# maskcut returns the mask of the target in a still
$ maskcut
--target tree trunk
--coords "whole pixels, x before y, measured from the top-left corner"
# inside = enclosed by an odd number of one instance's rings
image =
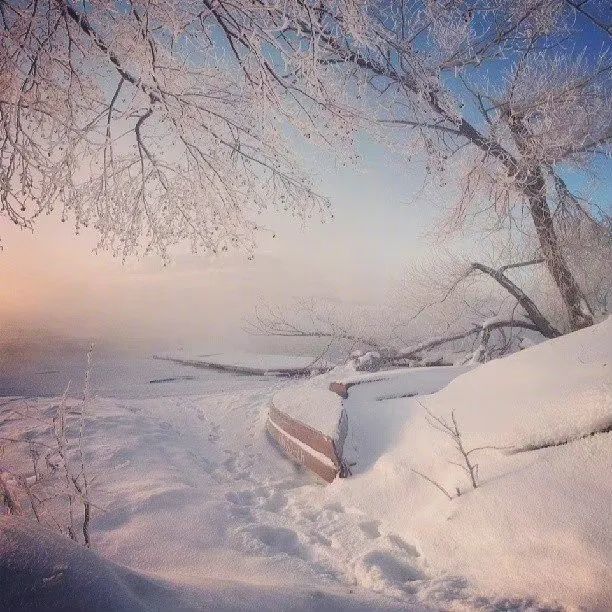
[[[546,265],[561,295],[568,316],[570,327],[572,331],[593,325],[593,315],[565,259],[559,244],[549,207],[546,198],[546,189],[544,179],[539,169],[526,181],[525,193],[528,199],[530,213],[534,223],[543,257]]]

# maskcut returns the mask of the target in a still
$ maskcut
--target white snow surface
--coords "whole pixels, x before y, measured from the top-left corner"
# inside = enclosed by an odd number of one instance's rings
[[[369,398],[379,400],[401,395],[406,396],[412,394],[416,395],[433,393],[446,386],[451,380],[473,368],[472,364],[461,366],[440,366],[399,368],[343,377],[342,382],[357,385],[349,390],[349,394],[353,397],[358,388],[361,399]]]
[[[564,441],[612,424],[612,318],[594,327],[531,347],[528,351],[515,353],[501,360],[494,360],[459,378],[425,404],[436,415],[448,415],[454,407],[470,446],[492,445],[516,448]]]
[[[56,609],[74,609],[75,591],[84,593],[82,609],[129,609],[136,598],[140,610],[212,609],[217,610],[434,610],[456,598],[455,589],[445,589],[446,577],[430,571],[399,535],[389,539],[384,531],[374,538],[366,514],[340,504],[321,501],[322,486],[284,457],[269,440],[264,428],[270,397],[280,382],[252,377],[250,388],[235,392],[227,391],[200,396],[134,400],[99,398],[89,403],[84,437],[90,476],[96,478],[92,496],[102,511],[94,512],[91,537],[95,548],[112,566],[100,567],[100,584],[91,587],[94,560],[85,560],[49,543],[51,553],[59,558],[48,563],[31,544],[39,539],[36,531],[6,536],[7,524],[0,524],[0,581],[2,585],[2,604],[21,601],[19,566],[27,565],[35,592],[19,610],[48,610],[47,602],[57,600]],[[2,435],[28,440],[44,435],[45,425],[16,418],[4,423]],[[0,403],[34,415],[53,415],[56,400],[44,398],[25,400],[4,398]],[[19,474],[31,470],[29,457],[15,445],[9,445],[0,460],[4,468]],[[89,591],[113,595],[116,586],[116,601],[125,597],[125,605],[88,607]],[[86,562],[83,574],[73,570],[54,579],[67,554],[70,567]],[[6,538],[19,538],[20,558],[7,554]],[[8,593],[4,584],[15,586]],[[466,588],[464,598],[472,597]]]
[[[451,575],[460,576],[486,592],[509,598],[531,598],[543,605],[590,610],[612,610],[612,432],[587,435],[592,431],[607,429],[612,422],[611,384],[612,319],[598,325],[539,345],[509,357],[479,367],[455,379],[443,391],[425,397],[402,400],[404,413],[395,409],[396,400],[382,402],[384,413],[361,424],[366,433],[358,447],[366,461],[359,461],[352,479],[337,481],[325,490],[325,499],[358,508],[409,542],[413,542],[432,566]],[[473,490],[451,437],[428,425],[426,410],[450,423],[453,410],[467,450],[492,445],[471,455],[478,466],[478,488]],[[563,445],[516,453],[511,450],[545,442],[557,443],[570,438],[578,438]],[[441,485],[454,496],[458,488],[462,495],[450,500],[415,470]]]
[[[447,366],[404,368],[396,370],[382,371],[360,376],[347,377],[345,381],[359,383],[349,388],[349,397],[343,402],[348,416],[348,430],[343,453],[345,461],[352,464],[351,470],[354,474],[363,472],[373,465],[392,443],[414,413],[415,403],[408,398],[427,395],[442,389],[458,376],[470,370],[473,366]]]
[[[78,556],[33,531],[0,517],[0,584],[16,584],[10,577],[34,576],[35,601],[61,601],[63,584],[70,604],[74,589],[124,598],[126,609],[292,610],[471,610],[612,609],[611,553],[612,433],[587,434],[608,424],[612,415],[610,400],[611,319],[600,325],[551,341],[469,371],[436,368],[413,370],[421,379],[417,387],[407,385],[408,377],[398,373],[392,381],[354,386],[349,392],[349,436],[345,445],[355,454],[354,476],[323,486],[283,457],[269,441],[264,428],[270,398],[276,392],[302,384],[254,377],[240,381],[240,389],[204,395],[131,399],[98,398],[87,405],[85,440],[90,475],[95,476],[94,500],[104,511],[94,513],[91,538],[100,557]],[[495,446],[472,454],[478,466],[478,488],[472,490],[450,438],[427,424],[425,409],[446,420],[454,410],[466,447]],[[24,440],[46,435],[42,422],[5,418],[1,435]],[[0,399],[0,410],[16,407],[23,413],[53,415],[54,399]],[[27,473],[29,459],[17,445],[6,445],[0,461],[4,469]],[[510,450],[569,439],[566,444],[511,454]],[[415,470],[437,482],[455,496],[451,501]],[[357,374],[348,370],[326,374],[328,380]],[[18,543],[7,558],[7,537]],[[324,376],[309,382],[322,388]],[[93,575],[104,583],[89,587]],[[78,562],[85,572],[69,570]],[[35,546],[45,542],[45,555]]]
[[[334,439],[338,440],[340,419],[342,411],[342,398],[329,390],[326,385],[320,386],[321,382],[317,377],[307,383],[286,388],[275,393],[272,399],[272,403],[278,410]]]
[[[151,611],[168,612],[212,610],[223,612],[274,610],[290,611],[315,610],[338,610],[363,611],[370,606],[374,609],[401,610],[399,603],[390,601],[386,606],[368,593],[355,596],[345,589],[330,587],[323,591],[296,585],[289,589],[277,586],[239,581],[217,580],[200,577],[196,584],[187,584],[132,570],[108,560],[95,552],[80,546],[65,537],[18,517],[0,516],[0,582],[3,588],[0,602],[3,612],[69,611],[74,612],[147,612]]]

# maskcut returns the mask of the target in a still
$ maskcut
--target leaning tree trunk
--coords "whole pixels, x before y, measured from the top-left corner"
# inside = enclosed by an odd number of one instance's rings
[[[572,331],[593,325],[593,315],[571,271],[568,266],[560,246],[547,200],[545,182],[541,171],[537,170],[526,182],[525,193],[527,197],[530,213],[534,223],[544,261],[561,295],[568,316],[570,327]]]

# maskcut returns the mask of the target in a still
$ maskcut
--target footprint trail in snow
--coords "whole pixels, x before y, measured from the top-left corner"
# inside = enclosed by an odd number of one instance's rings
[[[104,414],[104,426],[92,427],[90,443],[99,449],[96,470],[100,477],[100,491],[109,510],[93,524],[99,548],[114,560],[142,570],[195,584],[204,577],[230,580],[244,578],[265,584],[308,585],[314,588],[341,588],[348,592],[366,591],[380,598],[381,606],[392,600],[413,609],[436,609],[467,598],[461,583],[433,575],[414,544],[386,531],[383,525],[360,512],[325,500],[325,489],[308,474],[287,461],[269,441],[263,428],[272,384],[268,382],[252,390],[195,397],[149,399],[118,403],[99,399],[96,410]]]

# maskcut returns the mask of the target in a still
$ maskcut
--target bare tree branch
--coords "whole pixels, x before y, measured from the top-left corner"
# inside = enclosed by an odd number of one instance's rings
[[[544,262],[544,258],[536,258],[531,260],[521,262],[517,262],[509,264],[504,265],[498,268],[498,272],[503,273],[510,269],[513,269],[521,267],[525,267],[542,263]]]
[[[471,264],[471,270],[476,270],[486,274],[492,278],[514,297],[525,311],[527,315],[543,336],[547,338],[553,338],[559,336],[560,332],[553,327],[540,311],[535,304],[521,289],[503,273],[510,267],[517,267],[517,264],[497,270],[483,264],[475,262]],[[529,265],[536,262],[528,262],[520,265]]]

